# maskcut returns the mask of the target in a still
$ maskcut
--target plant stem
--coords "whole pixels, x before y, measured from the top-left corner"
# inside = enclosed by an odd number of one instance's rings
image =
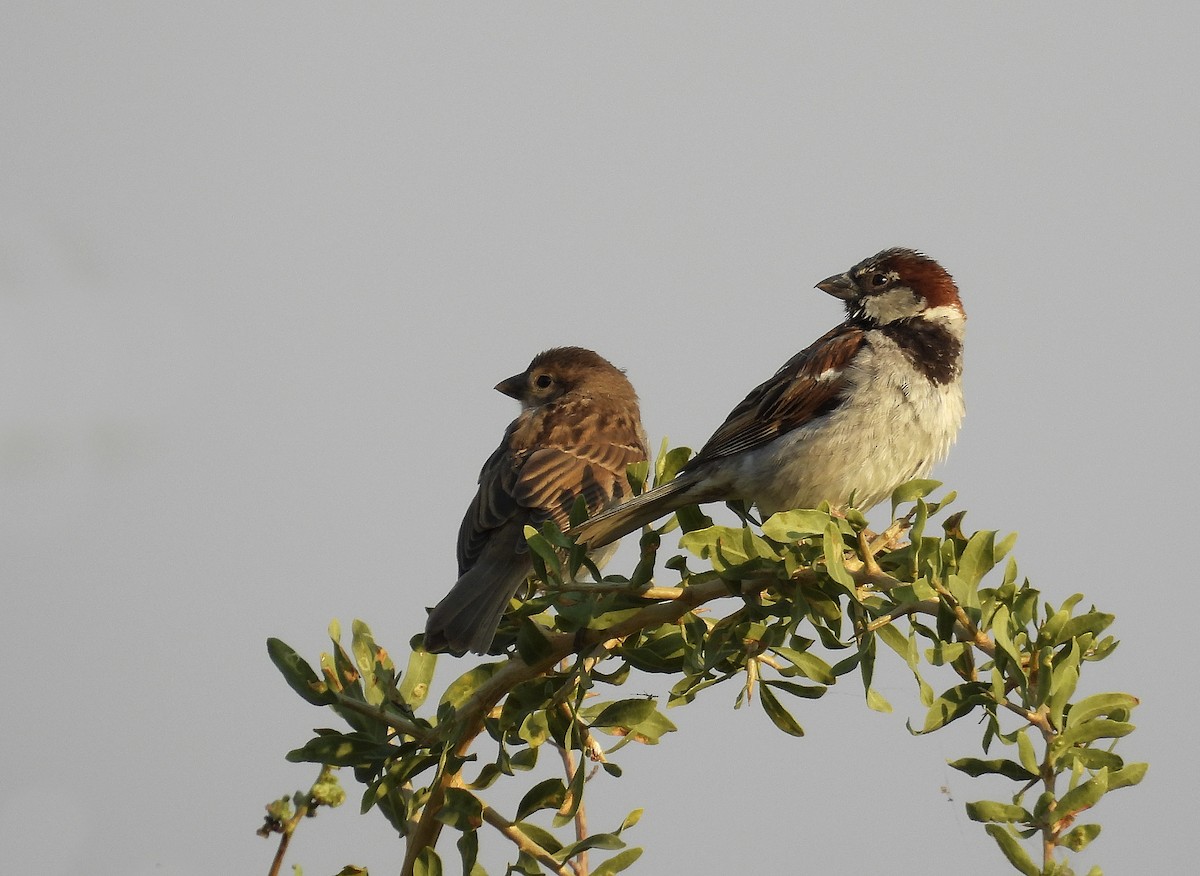
[[[587,822],[585,805],[581,800],[575,810],[574,820],[576,840],[581,841],[588,836]],[[570,748],[557,746],[560,753],[568,783],[572,782],[576,769],[575,759]],[[567,862],[576,876],[587,876],[589,867],[588,862],[588,853],[586,849]]]
[[[327,765],[322,767],[317,779],[302,802],[297,805],[293,816],[281,825],[279,831],[281,835],[279,844],[267,876],[278,876],[281,867],[292,837],[300,821],[317,805],[314,800],[314,791],[318,785],[327,781],[334,768]],[[263,836],[268,835],[264,829]]]
[[[495,810],[485,804],[482,809],[482,816],[485,821],[493,826],[514,843],[519,850],[528,854],[537,860],[551,872],[559,876],[574,876],[571,869],[559,863],[550,852],[532,840],[512,822],[506,819]]]

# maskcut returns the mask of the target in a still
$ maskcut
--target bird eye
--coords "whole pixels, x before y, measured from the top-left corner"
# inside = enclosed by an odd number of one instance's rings
[[[888,276],[883,273],[875,273],[871,280],[873,286],[878,287],[885,285],[888,281]]]
[[[536,387],[540,389],[545,389],[550,387],[553,382],[552,378],[546,374],[540,374],[535,380]]]

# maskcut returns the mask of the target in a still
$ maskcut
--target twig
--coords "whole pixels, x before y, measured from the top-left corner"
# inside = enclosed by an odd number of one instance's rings
[[[574,876],[571,869],[557,861],[549,851],[535,842],[516,825],[485,804],[482,808],[482,816],[485,821],[493,826],[514,843],[520,851],[530,855],[557,876]]]
[[[574,633],[560,633],[544,629],[546,648],[544,657],[530,664],[515,654],[474,692],[459,708],[448,729],[450,737],[460,740],[451,753],[452,758],[463,758],[475,737],[482,731],[484,719],[509,690],[520,683],[543,674],[572,653],[586,654],[596,659],[620,646],[624,639],[644,629],[677,622],[682,616],[711,601],[730,596],[760,592],[781,582],[774,574],[754,574],[739,582],[728,582],[715,572],[695,574],[687,587],[669,588],[669,595],[605,629],[590,629]],[[435,846],[442,825],[437,817],[444,802],[445,790],[458,782],[456,773],[443,772],[433,785],[419,821],[408,836],[408,847],[401,876],[412,876],[416,857],[421,848]],[[869,569],[866,563],[847,562],[847,568],[857,585],[885,590],[900,586],[902,582],[882,572]],[[995,654],[995,643],[972,627],[960,607],[956,616],[972,643],[991,656]],[[816,572],[801,569],[793,577],[794,581],[819,580]],[[917,604],[911,610],[937,614],[936,601],[930,600],[929,605]]]
[[[337,699],[337,707],[375,719],[391,727],[401,734],[421,743],[426,744],[436,741],[437,735],[435,731],[418,725],[408,718],[378,707],[373,706],[339,692],[334,692]]]
[[[282,835],[267,876],[278,876],[292,837],[300,821],[319,804],[314,797],[317,786],[328,781],[335,767],[325,765],[302,802],[298,802],[293,816],[284,822],[275,822],[273,818],[268,818],[267,822],[257,833],[265,838],[272,832],[277,831]]]
[[[685,592],[676,600],[652,604],[605,630],[588,630],[581,637],[571,633],[546,632],[547,654],[530,665],[518,656],[512,658],[477,689],[460,707],[452,722],[450,737],[460,739],[450,756],[456,758],[464,757],[474,738],[482,731],[484,718],[507,692],[519,683],[543,674],[571,653],[584,653],[616,643],[644,628],[675,622],[686,613],[708,601],[731,595],[728,583],[713,575],[696,575],[702,582],[684,588]],[[434,783],[416,827],[407,837],[408,845],[401,876],[412,876],[417,856],[422,848],[435,846],[442,825],[437,817],[444,803],[445,790],[456,781],[457,773],[442,772]],[[763,576],[760,589],[764,589],[776,579]]]
[[[674,600],[680,598],[686,589],[682,587],[670,587],[648,586],[637,588],[631,588],[628,584],[620,583],[588,582],[566,582],[552,588],[554,592],[566,592],[592,594],[605,594],[614,593],[655,600]]]
[[[584,804],[581,800],[576,807],[574,818],[576,841],[583,841],[588,835],[586,812]],[[572,780],[576,770],[575,760],[569,747],[556,745],[562,759],[568,783]],[[586,849],[567,862],[576,876],[588,876],[588,853]]]

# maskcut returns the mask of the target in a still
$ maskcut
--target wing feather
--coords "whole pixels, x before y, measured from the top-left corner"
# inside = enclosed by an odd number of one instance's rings
[[[864,342],[863,329],[842,323],[784,364],[771,378],[754,389],[733,410],[684,470],[691,469],[706,462],[762,446],[782,434],[804,426],[828,414],[842,403],[847,386],[847,367]]]
[[[480,473],[479,488],[462,521],[458,541],[459,575],[471,568],[479,558],[493,533],[518,516],[524,517],[531,526],[539,527],[550,518],[565,531],[577,495],[582,495],[589,513],[594,515],[628,493],[626,474],[628,465],[646,459],[646,451],[638,436],[629,441],[601,441],[593,443],[558,443],[533,449],[511,450],[516,423],[506,434],[505,439],[484,465]],[[524,544],[516,543],[511,550],[520,551]]]

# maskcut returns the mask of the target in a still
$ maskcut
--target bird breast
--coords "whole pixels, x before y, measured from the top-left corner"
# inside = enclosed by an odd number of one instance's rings
[[[848,386],[841,404],[829,414],[777,438],[769,444],[742,455],[733,477],[738,494],[754,497],[762,515],[795,508],[812,508],[827,499],[834,508],[846,507],[853,493],[856,507],[867,509],[887,498],[898,485],[926,474],[949,453],[965,411],[960,377],[937,384],[916,368],[894,339],[873,330],[847,373]]]

